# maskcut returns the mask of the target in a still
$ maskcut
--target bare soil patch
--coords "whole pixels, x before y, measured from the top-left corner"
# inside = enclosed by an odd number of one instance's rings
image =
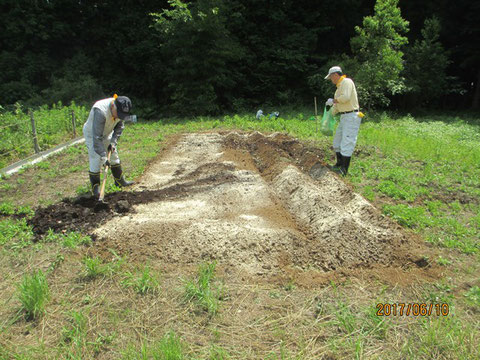
[[[354,193],[347,183],[318,160],[324,158],[322,151],[283,134],[272,134],[228,132],[184,134],[165,151],[162,157],[152,164],[132,191],[108,194],[105,199],[111,206],[108,211],[95,212],[92,199],[69,200],[44,208],[37,209],[35,217],[30,221],[37,236],[42,236],[50,228],[57,232],[82,231],[91,234],[97,241],[95,247],[100,254],[111,249],[136,261],[157,261],[166,265],[189,266],[205,261],[216,260],[222,268],[242,274],[242,278],[263,278],[281,281],[290,278],[307,287],[336,278],[357,275],[362,272],[376,276],[388,268],[396,271],[384,271],[385,276],[400,279],[399,273],[415,273],[415,278],[436,276],[434,266],[422,258],[428,251],[419,240],[406,232],[358,194]]]

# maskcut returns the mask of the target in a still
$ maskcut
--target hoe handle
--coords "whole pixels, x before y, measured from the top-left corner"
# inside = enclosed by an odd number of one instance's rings
[[[102,184],[101,190],[100,192],[99,201],[103,201],[105,193],[105,188],[109,165],[105,166],[104,174],[104,178]],[[108,151],[107,160],[110,161],[111,151],[111,150]]]

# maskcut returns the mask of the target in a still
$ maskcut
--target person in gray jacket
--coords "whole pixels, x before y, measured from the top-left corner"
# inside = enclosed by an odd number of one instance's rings
[[[83,127],[83,131],[89,156],[89,174],[93,195],[98,199],[100,194],[100,174],[101,166],[109,166],[117,186],[122,187],[134,184],[134,182],[125,180],[123,175],[117,148],[117,143],[124,129],[124,121],[130,114],[132,106],[131,100],[127,97],[114,95],[114,97],[97,101],[93,106]],[[107,151],[111,152],[110,160],[107,159]]]

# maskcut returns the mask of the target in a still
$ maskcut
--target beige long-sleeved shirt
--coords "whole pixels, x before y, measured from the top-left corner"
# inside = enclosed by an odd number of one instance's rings
[[[343,76],[342,76],[336,85],[337,87],[334,97],[338,102],[334,104],[332,111],[334,115],[335,114],[341,112],[346,112],[355,110],[359,110],[359,106],[356,89],[354,84],[352,80]]]

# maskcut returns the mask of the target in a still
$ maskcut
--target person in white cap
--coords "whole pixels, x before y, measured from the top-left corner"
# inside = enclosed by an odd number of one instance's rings
[[[97,101],[93,106],[83,127],[83,131],[89,156],[89,175],[94,197],[99,198],[100,192],[100,172],[101,166],[110,166],[112,174],[115,180],[115,184],[120,187],[132,185],[134,181],[127,181],[122,174],[122,169],[119,156],[117,150],[117,142],[123,132],[125,119],[130,116],[132,104],[128,97],[114,95],[114,97]],[[111,151],[110,162],[107,158],[107,151]]]
[[[339,66],[334,66],[329,69],[326,79],[330,79],[333,84],[337,87],[334,98],[329,98],[326,102],[326,106],[333,106],[332,113],[334,115],[339,113],[341,115],[339,124],[336,130],[333,141],[333,147],[337,157],[337,162],[331,169],[344,176],[347,175],[350,162],[357,140],[358,133],[363,115],[359,110],[359,106],[355,84],[351,79],[346,77]]]

